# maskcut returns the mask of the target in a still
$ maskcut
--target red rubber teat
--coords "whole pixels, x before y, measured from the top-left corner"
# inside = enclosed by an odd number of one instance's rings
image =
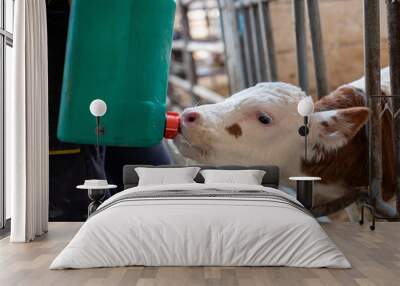
[[[178,133],[180,124],[180,114],[177,112],[168,111],[166,115],[166,121],[164,133],[164,137],[168,139],[172,139],[176,137]]]

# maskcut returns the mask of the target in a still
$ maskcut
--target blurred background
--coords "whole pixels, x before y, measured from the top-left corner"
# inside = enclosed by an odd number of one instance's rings
[[[229,50],[240,49],[245,62],[247,58],[251,62],[243,64],[245,77],[249,77],[246,65],[250,65],[252,69],[257,69],[255,61],[261,62],[259,69],[263,69],[264,64],[262,56],[265,52],[265,47],[261,42],[257,48],[252,39],[252,32],[262,41],[262,26],[268,25],[268,17],[271,21],[269,26],[271,39],[269,49],[273,48],[276,65],[275,69],[276,75],[273,79],[298,85],[296,58],[293,0],[252,1],[233,1],[215,0],[191,1],[179,0],[175,24],[174,42],[171,68],[169,97],[176,108],[217,100],[219,95],[224,97],[236,92],[238,88],[234,74],[227,63],[227,57],[231,61],[239,61],[239,58],[231,57]],[[319,3],[323,45],[326,64],[327,90],[330,91],[343,84],[355,80],[363,75],[363,1],[355,0],[320,0]],[[312,50],[308,16],[306,16],[307,48],[307,58],[310,95],[316,96],[316,83],[313,65]],[[381,61],[383,67],[388,65],[386,17],[386,10],[381,8],[381,50]],[[253,72],[253,78],[244,83],[245,87],[253,85],[255,82],[268,80],[268,76],[257,77],[257,71]],[[242,46],[236,47],[231,37],[237,37]],[[234,11],[230,11],[229,2],[234,2]],[[236,31],[232,26],[232,21],[236,22]],[[262,5],[264,16],[259,12]],[[236,64],[237,70],[241,66],[240,62]]]

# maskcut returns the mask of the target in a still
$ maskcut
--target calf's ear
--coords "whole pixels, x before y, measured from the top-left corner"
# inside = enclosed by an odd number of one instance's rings
[[[353,108],[338,109],[334,110],[317,112],[311,115],[311,126],[310,137],[314,142],[327,150],[333,150],[341,147],[348,143],[365,124],[369,116],[369,109],[365,107],[351,107]]]

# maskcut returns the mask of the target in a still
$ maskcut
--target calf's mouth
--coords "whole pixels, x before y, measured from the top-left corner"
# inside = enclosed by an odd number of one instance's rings
[[[176,137],[175,136],[174,142],[183,156],[184,156],[197,161],[206,161],[211,149],[210,145],[205,143],[194,143],[186,133],[181,130],[180,134]]]

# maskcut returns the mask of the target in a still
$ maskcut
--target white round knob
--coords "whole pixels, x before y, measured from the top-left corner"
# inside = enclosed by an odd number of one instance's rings
[[[311,96],[308,96],[304,98],[298,103],[297,109],[299,114],[304,117],[312,114],[314,110],[314,105]]]
[[[100,117],[104,115],[105,114],[107,110],[107,106],[105,102],[103,100],[99,99],[94,99],[90,104],[90,108],[89,108],[92,115],[96,117]]]

